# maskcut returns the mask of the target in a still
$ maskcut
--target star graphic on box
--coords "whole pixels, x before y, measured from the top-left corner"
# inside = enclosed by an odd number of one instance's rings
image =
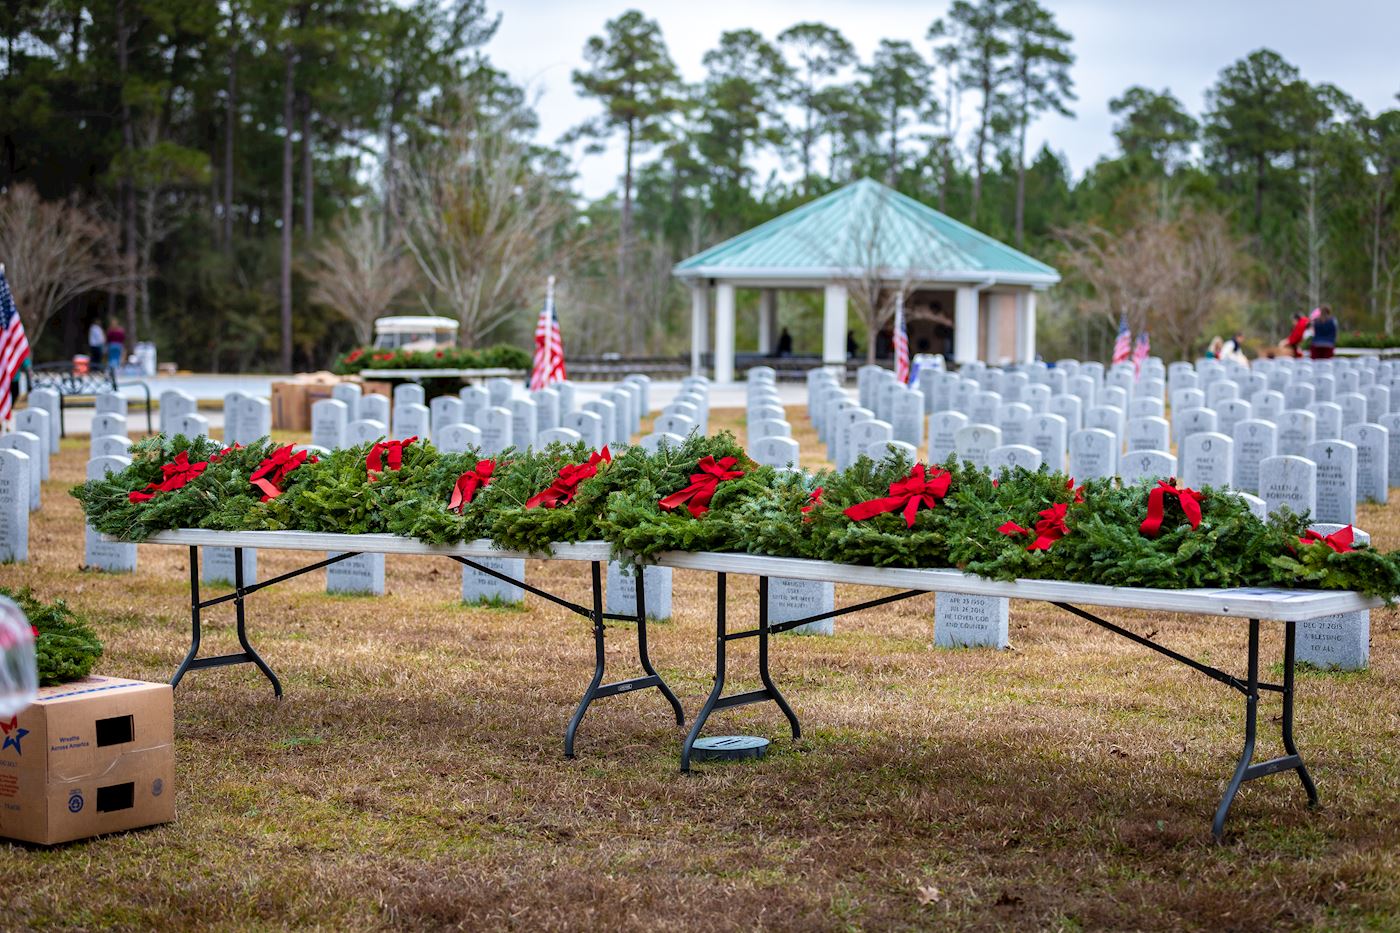
[[[12,717],[8,723],[0,722],[0,730],[4,735],[3,743],[0,743],[0,752],[14,746],[17,754],[22,754],[20,741],[28,734],[29,730],[18,727],[17,717]]]

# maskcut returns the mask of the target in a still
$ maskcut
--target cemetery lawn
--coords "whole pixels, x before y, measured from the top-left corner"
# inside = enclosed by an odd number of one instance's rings
[[[932,594],[836,621],[836,638],[776,638],[773,674],[805,726],[795,743],[772,704],[725,711],[712,718],[709,733],[750,732],[776,739],[768,759],[676,773],[681,734],[655,691],[599,700],[583,722],[576,761],[561,758],[562,733],[593,668],[587,621],[532,597],[525,611],[461,608],[458,567],[444,560],[389,558],[387,597],[325,597],[319,572],[250,598],[251,639],[281,676],[288,694],[281,703],[251,666],[193,672],[176,693],[178,822],[48,850],[0,843],[5,928],[452,928],[483,929],[958,928],[1161,929],[1394,928],[1400,913],[1400,622],[1392,609],[1374,613],[1372,669],[1364,674],[1302,674],[1297,735],[1323,797],[1313,812],[1292,774],[1249,783],[1231,815],[1227,845],[1213,844],[1208,824],[1238,754],[1244,701],[1236,692],[1042,604],[1013,603],[1010,652],[932,650]],[[189,637],[185,551],[144,545],[133,577],[82,573],[82,518],[66,488],[81,478],[87,438],[65,441],[32,528],[30,565],[0,567],[0,583],[66,599],[92,619],[108,647],[96,673],[165,681],[181,659]],[[651,628],[652,657],[692,715],[711,687],[713,576],[676,572],[674,621]],[[1239,620],[1105,612],[1170,646],[1242,674],[1245,628]],[[587,566],[530,563],[528,578],[575,599],[585,599]],[[1363,507],[1360,523],[1381,548],[1400,548],[1400,510]],[[753,639],[730,644],[730,691],[756,688]],[[637,672],[630,628],[617,624],[609,638],[610,679]],[[204,653],[233,650],[232,607],[211,611]],[[731,578],[731,625],[754,618],[756,580]],[[1276,696],[1263,699],[1259,757],[1279,754]],[[263,578],[315,559],[309,554],[260,554]],[[742,431],[742,411],[714,411],[712,425]],[[793,414],[803,452],[819,450],[806,418]],[[1281,626],[1265,624],[1267,657],[1281,657]],[[838,587],[838,603],[875,594]]]

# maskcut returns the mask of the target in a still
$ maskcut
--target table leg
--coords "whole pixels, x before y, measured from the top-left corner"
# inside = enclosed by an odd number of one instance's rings
[[[235,593],[235,609],[237,637],[247,659],[256,665],[273,686],[275,697],[280,700],[284,692],[279,679],[249,642],[246,630],[244,565],[242,560],[243,548],[234,548]]]

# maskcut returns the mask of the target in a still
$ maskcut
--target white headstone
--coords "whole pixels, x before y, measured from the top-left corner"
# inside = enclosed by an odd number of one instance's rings
[[[560,398],[558,390],[551,386],[547,386],[533,392],[531,396],[537,405],[536,418],[536,428],[538,432],[560,427]],[[639,387],[638,393],[642,392]]]
[[[91,437],[114,436],[129,436],[127,417],[115,414],[104,413],[93,416],[91,424]],[[172,418],[171,425],[175,422]]]
[[[655,453],[664,448],[676,448],[684,443],[685,438],[675,434],[653,432],[642,437],[639,442],[641,447],[649,453]],[[751,451],[751,456],[757,457]]]
[[[108,541],[88,524],[85,528],[85,553],[83,569],[121,573],[134,572],[137,565],[137,545],[132,543]],[[109,473],[120,472],[131,465],[131,460],[125,456],[102,456],[89,461],[86,475],[88,480],[101,479]]]
[[[349,420],[349,408],[345,402],[335,398],[317,400],[311,404],[311,443],[332,450],[346,446],[346,437]]]
[[[582,436],[578,432],[568,428],[555,428],[540,432],[536,436],[533,446],[537,449],[547,448],[551,443],[559,443],[567,445],[572,445],[582,441]]]
[[[513,397],[514,385],[510,379],[497,377],[487,380],[485,387],[488,393],[490,407],[507,407],[507,402]]]
[[[957,431],[969,425],[966,414],[949,410],[939,410],[929,416],[929,462],[935,464],[943,464],[955,449]]]
[[[15,412],[15,430],[33,434],[39,441],[39,469],[41,481],[50,477],[50,458],[53,452],[50,446],[51,431],[49,423],[50,416],[46,410],[35,407],[31,407]]]
[[[159,423],[161,432],[168,435],[180,433],[176,428],[177,420],[185,415],[195,413],[198,404],[194,398],[179,390],[171,389],[161,392],[159,399],[160,406],[159,413]],[[127,433],[124,429],[121,433]]]
[[[1316,498],[1313,519],[1323,522],[1335,522],[1345,525],[1354,523],[1356,519],[1357,481],[1357,446],[1345,441],[1333,439],[1313,442],[1306,451],[1306,456],[1316,464]]]
[[[768,578],[768,622],[771,626],[834,611],[834,584],[828,582],[792,580],[784,578]],[[832,635],[834,631],[834,620],[829,618],[798,626],[788,631],[800,635]]]
[[[129,437],[110,435],[93,439],[90,446],[90,457],[94,459],[113,456],[128,457],[133,442]]]
[[[1229,487],[1233,478],[1233,441],[1229,436],[1215,432],[1204,432],[1188,436],[1180,446],[1181,479],[1187,487],[1198,489],[1209,486],[1219,488]]]
[[[347,407],[347,417],[352,418],[357,417],[359,401],[362,395],[362,389],[359,384],[347,382],[340,382],[333,386],[331,398],[343,402]]]
[[[326,566],[326,592],[331,594],[364,595],[382,596],[385,591],[385,555],[381,553],[361,553]],[[327,556],[332,557],[342,552],[329,552]]]
[[[1259,466],[1259,496],[1263,499],[1270,514],[1285,506],[1298,515],[1314,513],[1316,505],[1316,489],[1317,465],[1304,457],[1280,455],[1264,459]]]
[[[440,429],[449,424],[460,424],[465,423],[465,405],[459,397],[451,395],[441,395],[433,398],[429,404],[431,433],[434,438]]]
[[[481,435],[481,452],[483,456],[494,457],[514,444],[513,433],[512,414],[506,407],[494,406],[484,410],[478,414],[478,425]]]
[[[749,446],[749,454],[758,464],[779,468],[797,467],[799,462],[799,446],[797,442],[788,437],[768,436]]]
[[[388,426],[390,425],[390,402],[387,396],[371,393],[361,397],[358,403],[356,411],[356,419],[361,421],[368,420],[375,421]]]
[[[1001,430],[991,425],[974,423],[958,430],[954,438],[954,450],[960,458],[969,461],[978,467],[988,467],[991,450],[1001,445]]]
[[[1009,647],[1009,600],[1003,598],[944,592],[937,592],[935,607],[935,646],[944,648],[987,647],[1002,649]]]
[[[511,430],[512,442],[518,447],[528,447],[534,444],[537,431],[537,404],[533,399],[523,398],[515,398],[510,401],[509,406],[511,417]]]
[[[470,605],[485,605],[519,607],[524,603],[525,591],[518,586],[468,566],[464,565],[462,571],[462,601]],[[519,581],[523,582],[525,575],[525,563],[524,559],[472,557],[473,562]]]
[[[562,426],[575,431],[580,434],[586,444],[593,449],[600,449],[604,443],[603,419],[596,413],[591,411],[573,410],[562,416]],[[682,433],[675,431],[670,431],[665,427],[658,427],[653,430],[674,433]],[[686,430],[686,434],[694,430],[693,426]]]
[[[428,407],[419,403],[402,403],[394,408],[391,426],[393,440],[405,440],[409,438],[429,439],[431,414]]]
[[[483,388],[479,386],[467,386],[459,391],[459,398],[463,403],[463,423],[475,425],[480,412],[491,406],[489,393]]]
[[[1316,418],[1310,411],[1286,410],[1278,414],[1276,422],[1278,426],[1277,449],[1279,455],[1290,456],[1305,456],[1308,447],[1316,439],[1315,432]]]
[[[1324,670],[1362,670],[1369,666],[1370,632],[1370,610],[1363,610],[1300,621],[1297,625],[1296,660],[1313,665]],[[1343,529],[1346,525],[1331,523],[1314,523],[1309,528],[1321,535],[1327,536]],[[1370,545],[1370,536],[1364,531],[1353,529],[1354,544]]]
[[[1079,482],[1096,478],[1111,478],[1117,473],[1119,446],[1116,436],[1104,429],[1086,428],[1071,434],[1069,441],[1069,473]]]
[[[35,434],[25,431],[16,431],[0,436],[0,448],[6,448],[20,450],[28,457],[30,487],[29,510],[34,511],[41,509],[41,462],[43,458],[43,440]]]
[[[1343,430],[1343,439],[1356,447],[1357,455],[1356,466],[1357,470],[1356,495],[1359,501],[1386,504],[1388,500],[1389,470],[1389,431],[1379,424],[1369,423],[1347,425]]]
[[[1136,450],[1123,455],[1119,471],[1120,478],[1124,486],[1134,485],[1145,482],[1151,484],[1177,475],[1177,458],[1164,450]]]
[[[0,562],[24,562],[28,561],[29,527],[30,475],[31,465],[30,458],[23,451],[10,448],[0,448]]]
[[[59,451],[61,436],[61,420],[60,416],[61,402],[60,394],[54,388],[37,388],[29,392],[27,402],[30,407],[42,408],[50,413],[50,450]]]
[[[374,442],[387,437],[387,428],[384,423],[376,420],[365,419],[351,422],[347,425],[346,434],[346,446],[357,446],[367,443]]]
[[[234,586],[236,581],[235,549],[230,547],[203,547],[201,551],[201,583]],[[243,561],[243,584],[246,586],[257,582],[257,551],[245,547],[242,551]]]
[[[392,402],[394,407],[411,404],[426,405],[426,397],[424,389],[420,384],[412,383],[401,383],[393,387],[392,394]]]
[[[190,438],[209,437],[209,419],[201,414],[191,413],[180,416],[173,421],[173,433]]]
[[[472,450],[479,450],[482,446],[482,433],[476,426],[463,423],[443,425],[435,435],[434,443],[438,450],[444,453],[465,453]]]
[[[1277,454],[1277,428],[1274,422],[1250,419],[1236,424],[1233,435],[1233,453],[1234,467],[1231,485],[1237,490],[1256,494],[1259,490],[1259,466],[1262,461]]]
[[[606,591],[606,612],[636,616],[637,606],[636,567],[623,568],[618,561],[610,561],[608,565]],[[646,566],[644,571],[646,617],[650,620],[667,621],[672,617],[672,569],[668,567]]]

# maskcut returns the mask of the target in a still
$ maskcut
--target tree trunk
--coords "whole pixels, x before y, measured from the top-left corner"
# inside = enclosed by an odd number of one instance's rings
[[[1017,160],[1017,182],[1015,202],[1015,244],[1018,249],[1024,246],[1024,218],[1026,173],[1025,164],[1025,153],[1028,116],[1023,104],[1023,109],[1020,121]]]
[[[309,240],[313,233],[314,223],[314,171],[311,104],[309,94],[303,92],[301,96],[302,187],[304,236]]]
[[[1263,201],[1265,181],[1266,161],[1264,155],[1258,155],[1256,159],[1256,182],[1254,202],[1255,233],[1262,233],[1262,223]]]
[[[133,345],[136,341],[138,300],[136,284],[136,228],[134,184],[129,168],[135,152],[134,130],[130,105],[127,101],[124,91],[129,71],[129,43],[132,30],[126,19],[126,0],[117,0],[115,7],[119,77],[120,85],[123,90],[120,115],[122,143],[125,159],[119,189],[122,234],[123,266],[127,279],[125,286],[125,306],[127,345]]]
[[[970,214],[973,224],[977,221],[983,184],[985,147],[990,116],[992,91],[990,80],[984,79],[982,87],[983,98],[975,151],[975,168],[971,210]]]
[[[1379,270],[1381,258],[1381,249],[1380,236],[1383,207],[1383,189],[1382,185],[1378,179],[1375,191],[1375,199],[1372,212],[1371,280],[1370,289],[1370,312],[1373,320],[1377,314],[1379,294]],[[1386,333],[1389,333],[1389,314],[1387,313]]]
[[[231,256],[233,251],[234,148],[238,116],[237,92],[238,46],[236,42],[229,49],[225,136],[223,158],[223,191],[222,246],[225,253]],[[237,24],[230,18],[230,28],[236,30]]]
[[[893,187],[895,182],[898,159],[898,104],[892,104],[890,118],[890,148],[886,183]]]
[[[630,306],[629,269],[632,210],[631,197],[633,178],[633,155],[635,139],[635,122],[628,120],[625,154],[624,190],[620,219],[618,264],[619,288],[619,305],[625,321],[624,326],[629,337],[629,345],[633,352],[643,352],[640,339],[641,329]]]
[[[385,209],[385,242],[392,241],[398,230],[399,208],[398,204],[396,178],[397,141],[396,134],[396,116],[402,92],[396,87],[391,96],[389,112],[385,130],[384,191]]]
[[[293,139],[295,116],[295,73],[296,55],[294,47],[289,40],[284,52],[283,126],[284,130],[282,175],[282,209],[280,294],[281,334],[280,372],[292,373],[292,247],[294,203],[293,198],[294,152]]]

